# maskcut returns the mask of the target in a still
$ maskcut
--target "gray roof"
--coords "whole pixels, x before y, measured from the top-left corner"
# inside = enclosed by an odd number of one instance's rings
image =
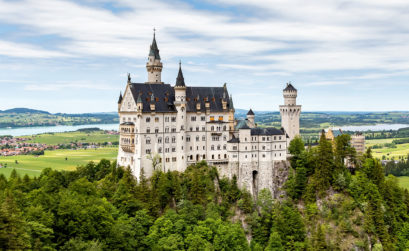
[[[251,131],[251,135],[285,135],[283,131],[276,128],[270,127],[266,128],[252,128]]]
[[[134,125],[134,123],[132,122],[124,122],[119,125]]]
[[[174,86],[177,86],[184,87],[185,85],[184,79],[181,67],[181,63],[179,63],[179,70],[178,75],[176,79],[176,85]]]
[[[287,85],[285,89],[282,91],[297,91],[296,87],[295,89],[294,87],[291,83],[287,83]]]
[[[228,143],[240,143],[240,142],[239,138],[236,138],[233,133],[232,139],[229,140]]]
[[[227,110],[231,109],[230,108],[230,104],[228,91],[223,87],[186,87],[187,108],[187,112],[194,112],[198,111],[195,104],[200,103],[200,110],[204,113],[206,110],[205,103],[209,101],[210,107],[210,111],[215,112],[224,112],[223,107],[222,100],[224,99],[227,103]],[[204,100],[207,98],[207,101]]]
[[[236,130],[243,129],[249,129],[251,128],[247,125],[247,121],[245,120],[238,120],[238,121],[235,127]]]
[[[174,105],[175,97],[174,89],[170,84],[166,84],[131,83],[130,87],[134,98],[143,103],[143,108],[142,112],[151,112],[150,108],[150,104],[153,95],[155,99],[155,112],[176,112],[176,109]],[[226,97],[225,101],[227,102],[227,110],[230,109],[229,93],[222,87],[186,87],[186,92],[187,112],[197,112],[196,104],[200,102],[200,112],[206,112],[205,102],[209,102],[211,112],[224,112],[222,101],[224,96]]]
[[[253,111],[251,110],[253,109],[250,109],[247,114],[248,115],[255,115]]]
[[[154,35],[152,43],[150,47],[150,51],[149,56],[153,56],[156,58],[154,59],[158,59],[160,60],[159,50],[156,42],[155,33],[154,34]]]
[[[137,102],[140,101],[142,102],[143,106],[142,112],[151,112],[150,108],[150,104],[152,95],[156,97],[155,102],[155,112],[176,112],[174,104],[175,97],[174,96],[174,89],[168,84],[155,84],[135,83],[131,83],[131,90],[133,97],[138,99]]]
[[[119,104],[121,103],[123,98],[122,93],[121,91],[120,94],[118,101],[118,105]]]

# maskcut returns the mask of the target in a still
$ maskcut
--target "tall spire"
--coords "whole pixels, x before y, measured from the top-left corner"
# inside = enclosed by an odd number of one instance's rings
[[[156,29],[154,29],[153,39],[152,43],[150,47],[150,51],[149,56],[154,56],[154,58],[160,60],[159,50],[157,44],[156,39],[156,35],[155,33]]]
[[[150,46],[150,50],[147,65],[146,63],[146,67],[148,74],[148,81],[145,83],[152,84],[164,84],[161,80],[161,74],[163,66],[160,59],[159,50],[157,45],[156,38],[155,30],[154,28],[153,40],[151,45]]]
[[[234,107],[232,95],[230,95],[229,104],[229,108],[233,110],[234,110]]]
[[[181,67],[181,60],[179,63],[179,70],[178,75],[176,81],[176,85],[174,86],[178,86],[185,87],[185,84],[183,75]]]
[[[121,103],[123,98],[122,93],[121,91],[120,94],[118,101],[118,105],[119,104]]]

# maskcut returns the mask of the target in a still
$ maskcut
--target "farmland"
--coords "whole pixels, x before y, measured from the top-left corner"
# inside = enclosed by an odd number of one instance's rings
[[[38,176],[44,168],[51,168],[59,170],[74,170],[79,165],[83,165],[91,161],[97,162],[104,158],[110,160],[115,160],[117,155],[117,147],[108,147],[106,148],[91,149],[71,150],[63,150],[45,151],[44,155],[36,157],[32,155],[24,155],[0,157],[0,164],[7,167],[0,168],[0,174],[4,174],[7,178],[9,176],[13,168],[21,175]]]
[[[90,132],[84,131],[73,131],[75,132],[53,133],[48,133],[30,136],[28,137],[31,139],[25,142],[30,143],[38,143],[50,145],[65,144],[73,143],[77,142],[86,143],[96,143],[113,142],[117,142],[119,137],[118,135],[108,134],[103,131],[94,131]]]
[[[384,139],[366,140],[366,147],[372,147],[376,145],[381,145],[385,147],[374,149],[372,149],[373,156],[379,159],[383,159],[383,155],[386,159],[393,159],[397,160],[401,157],[402,157],[406,158],[409,153],[409,143],[403,144],[398,144],[393,147],[391,146],[385,146],[385,144],[387,145],[391,144],[393,140],[397,140],[396,139],[391,138],[387,139]]]

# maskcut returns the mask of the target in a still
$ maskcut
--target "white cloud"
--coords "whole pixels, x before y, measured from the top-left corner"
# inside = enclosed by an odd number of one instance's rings
[[[103,90],[117,90],[117,89],[105,84],[96,83],[92,83],[85,81],[77,81],[73,82],[58,82],[54,83],[28,84],[24,86],[24,91],[58,91],[70,89],[82,89]]]
[[[16,43],[5,41],[0,40],[0,55],[7,56],[22,58],[44,58],[65,57],[69,57],[69,55],[65,53],[56,51],[45,50],[31,45],[30,44]]]

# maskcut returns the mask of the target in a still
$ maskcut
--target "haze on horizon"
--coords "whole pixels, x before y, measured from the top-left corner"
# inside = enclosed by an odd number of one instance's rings
[[[196,86],[222,86],[226,81],[236,108],[270,111],[277,111],[279,104],[283,103],[282,93],[285,83],[291,81],[299,91],[298,102],[303,105],[303,111],[376,111],[409,110],[409,84],[409,32],[409,3],[404,0],[383,1],[379,0],[338,1],[264,0],[247,1],[239,0],[176,1],[90,0],[81,1],[77,0],[24,0],[14,1],[0,0],[0,110],[18,107],[25,107],[55,112],[75,113],[115,111],[119,92],[125,88],[127,71],[131,73],[133,82],[145,82],[147,78],[145,66],[154,26],[164,67],[162,77],[165,83],[175,84],[179,59],[181,60],[186,84]]]

